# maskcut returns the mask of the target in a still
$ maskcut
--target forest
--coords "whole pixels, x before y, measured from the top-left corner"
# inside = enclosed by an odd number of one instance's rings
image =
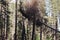
[[[60,40],[60,0],[0,0],[0,40]]]

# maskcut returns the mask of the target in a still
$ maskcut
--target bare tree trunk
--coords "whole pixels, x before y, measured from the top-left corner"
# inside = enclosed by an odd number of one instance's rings
[[[15,6],[14,8],[15,4],[12,3],[12,4],[9,4],[9,8],[11,12],[9,15],[9,29],[8,36],[7,40],[14,40],[14,36],[15,30]],[[13,8],[12,7],[13,4]]]
[[[34,16],[33,21],[33,25],[32,36],[32,40],[35,40],[35,24],[36,20],[35,22],[36,18],[34,13],[34,15],[33,18]]]

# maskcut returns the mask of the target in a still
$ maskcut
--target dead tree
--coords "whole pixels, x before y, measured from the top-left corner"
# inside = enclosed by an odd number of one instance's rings
[[[35,25],[38,26],[42,26],[42,23],[40,22],[43,22],[43,19],[40,14],[41,14],[38,7],[37,8],[38,4],[38,0],[27,0],[26,3],[22,2],[20,2],[20,9],[19,10],[25,18],[26,18],[31,22],[33,23],[33,27],[32,36],[32,40],[34,40],[35,30]],[[41,35],[42,35],[42,34],[41,33]],[[41,40],[42,40],[42,39],[41,38]]]

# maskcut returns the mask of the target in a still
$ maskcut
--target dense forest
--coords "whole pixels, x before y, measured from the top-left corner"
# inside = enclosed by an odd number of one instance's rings
[[[59,10],[60,12],[60,1],[58,0],[0,0],[0,40],[60,40],[60,23],[59,25],[60,21],[60,15],[59,17],[60,13]]]

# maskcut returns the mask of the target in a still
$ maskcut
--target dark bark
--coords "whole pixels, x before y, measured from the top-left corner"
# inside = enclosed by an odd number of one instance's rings
[[[59,40],[57,38],[57,20],[56,23],[56,27],[55,36],[55,40]]]
[[[42,40],[42,25],[40,28],[40,40]]]
[[[35,17],[36,18],[34,13],[33,25],[32,35],[32,39],[30,40],[35,40],[35,19],[36,21]]]
[[[17,40],[17,0],[16,0],[15,7],[16,8],[15,11],[15,35],[14,40]]]
[[[22,39],[20,40],[26,40],[26,36],[25,31],[24,21],[23,22],[22,34]]]

